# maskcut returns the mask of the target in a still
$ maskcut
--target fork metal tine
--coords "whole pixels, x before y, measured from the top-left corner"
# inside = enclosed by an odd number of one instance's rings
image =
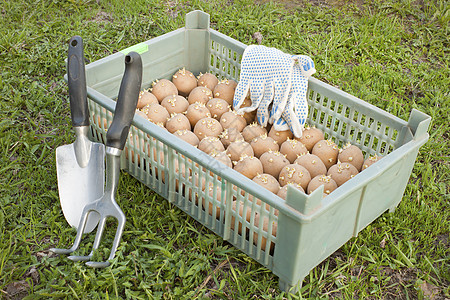
[[[51,248],[50,251],[55,253],[58,254],[69,254],[77,250],[80,244],[84,230],[85,227],[87,223],[88,216],[90,212],[90,207],[92,207],[95,202],[88,205],[87,204],[83,210],[83,211],[79,224],[76,237],[74,242],[71,248],[67,249],[59,248]]]
[[[107,260],[108,261],[102,262],[90,261],[86,262],[86,265],[95,268],[102,268],[107,267],[111,264],[110,263],[109,261],[113,259],[115,256],[116,251],[120,242],[122,234],[124,229],[125,221],[125,216],[122,212],[123,216],[118,216],[118,221],[119,221],[115,236],[111,250],[110,255]],[[122,211],[117,211],[120,212]]]
[[[107,217],[102,217],[102,219],[100,220],[98,228],[96,234],[92,250],[93,251],[97,249],[100,243],[102,235],[103,235],[104,229],[106,223]]]
[[[94,242],[92,249],[89,255],[85,256],[80,256],[72,255],[67,258],[73,261],[89,261],[92,257],[94,253],[94,252],[98,247],[99,246],[101,237],[103,232],[106,219],[107,218],[103,217],[99,220],[99,222]],[[96,210],[91,210],[94,211]]]

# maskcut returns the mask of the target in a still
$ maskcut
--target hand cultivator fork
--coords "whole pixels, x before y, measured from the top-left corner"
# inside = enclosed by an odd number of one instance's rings
[[[101,262],[90,261],[96,249],[98,249],[108,216],[117,219],[118,225],[111,251],[108,260],[113,259],[121,238],[126,220],[126,217],[115,200],[115,196],[119,180],[120,172],[120,156],[127,139],[131,122],[135,112],[142,80],[142,63],[140,55],[135,52],[130,52],[125,58],[125,72],[121,84],[113,120],[107,132],[106,151],[106,186],[104,195],[96,201],[86,205],[83,210],[74,243],[70,249],[65,249],[53,248],[49,250],[58,254],[69,254],[78,249],[90,212],[95,212],[101,215],[92,249],[89,255],[85,256],[76,256],[74,255],[67,257],[74,261],[87,261],[86,265],[96,268],[103,268],[110,265],[109,261]]]

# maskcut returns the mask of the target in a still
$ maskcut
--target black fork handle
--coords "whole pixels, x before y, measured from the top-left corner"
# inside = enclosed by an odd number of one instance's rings
[[[73,36],[69,42],[67,72],[68,70],[68,84],[72,124],[74,127],[85,126],[89,126],[89,113],[87,99],[86,81],[83,48],[83,42],[81,36]]]
[[[106,146],[116,148],[120,150],[123,150],[125,144],[128,136],[129,130],[136,108],[142,81],[142,61],[140,55],[135,52],[130,52],[125,57],[125,70],[120,87],[116,108],[112,123],[107,132],[106,139],[107,137]]]

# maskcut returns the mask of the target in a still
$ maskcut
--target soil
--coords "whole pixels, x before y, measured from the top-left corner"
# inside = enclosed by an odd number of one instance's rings
[[[31,281],[33,285],[37,285],[39,282],[39,272],[35,267],[31,267],[24,275],[24,279],[19,281],[13,282],[7,285],[5,290],[0,292],[0,299],[2,294],[7,299],[12,299],[14,300],[23,298],[29,294],[30,285]]]

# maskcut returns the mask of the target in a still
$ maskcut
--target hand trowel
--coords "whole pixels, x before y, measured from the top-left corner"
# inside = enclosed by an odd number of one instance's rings
[[[85,70],[82,39],[78,36],[73,36],[69,43],[67,69],[70,104],[72,123],[76,135],[76,139],[74,143],[67,145],[61,146],[56,149],[56,160],[58,187],[61,206],[65,218],[71,226],[77,228],[84,208],[88,204],[100,198],[104,194],[105,176],[105,148],[103,144],[90,141],[88,137],[89,127],[89,112],[87,100],[87,96]],[[90,213],[84,232],[85,233],[91,232],[96,226],[99,220],[99,215],[96,213]]]

